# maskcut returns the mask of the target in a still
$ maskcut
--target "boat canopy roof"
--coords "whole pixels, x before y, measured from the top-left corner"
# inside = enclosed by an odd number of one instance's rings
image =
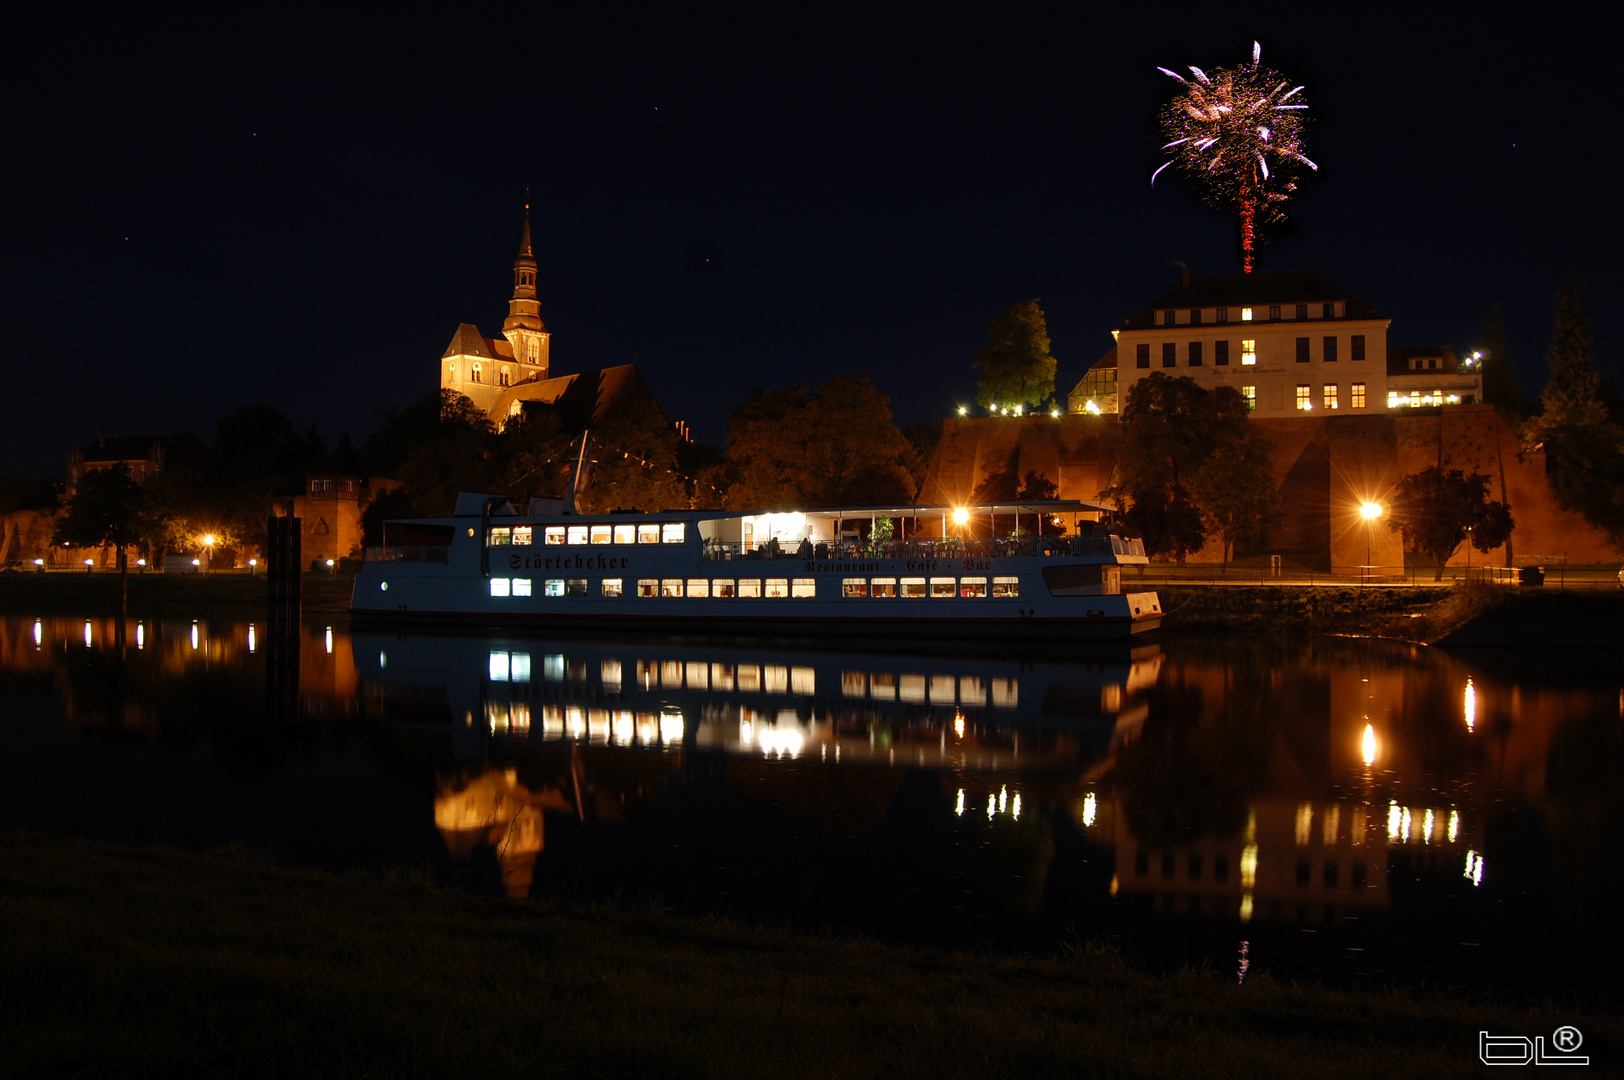
[[[453,517],[482,517],[488,503],[493,517],[557,518],[568,517],[584,520],[624,521],[632,517],[654,521],[724,520],[758,518],[770,515],[799,514],[807,518],[828,520],[845,519],[950,517],[961,509],[977,520],[992,516],[1026,514],[1059,514],[1114,512],[1118,509],[1116,503],[1075,499],[1025,500],[989,503],[827,507],[770,511],[714,510],[693,510],[650,512],[625,511],[602,514],[572,514],[558,510],[558,500],[534,499],[528,513],[521,512],[505,497],[480,493],[459,493]],[[441,519],[402,519],[428,521]]]

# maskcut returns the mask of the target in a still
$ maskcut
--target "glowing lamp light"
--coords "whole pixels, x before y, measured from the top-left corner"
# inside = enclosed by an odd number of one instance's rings
[[[215,538],[213,534],[208,534],[203,537],[204,546],[213,547],[215,543]]]
[[[1061,415],[1057,408],[1052,408],[1050,412],[1051,418],[1057,418]]]
[[[144,559],[137,559],[137,565],[143,567],[147,565],[147,561]]]
[[[194,566],[201,566],[201,559],[193,559],[190,563]]]
[[[958,407],[958,413],[961,417],[967,415],[968,411],[967,406],[962,405]]]
[[[1014,415],[1018,417],[1022,415],[1023,407],[1022,405],[1015,406],[1013,411]]]
[[[953,515],[953,520],[956,525],[962,526],[968,523],[969,515],[967,508],[960,507],[954,510]]]
[[[1464,716],[1465,722],[1469,731],[1475,730],[1475,725],[1477,709],[1477,695],[1472,681],[1469,677],[1463,694]]]
[[[88,567],[93,565],[93,559],[85,559],[83,564]]]
[[[1094,400],[1090,399],[1084,404],[1084,411],[1089,414],[1094,415],[1101,415],[1102,411],[1100,407]]]
[[[1374,520],[1380,518],[1384,512],[1384,508],[1380,503],[1367,501],[1361,504],[1360,511],[1362,517],[1367,520]]]
[[[249,562],[250,567],[254,567],[257,566],[257,559],[250,559]]]
[[[1361,755],[1365,766],[1373,765],[1376,759],[1378,746],[1377,739],[1372,725],[1366,724],[1361,741]]]
[[[33,562],[34,565],[39,566],[44,566],[44,559],[36,558]]]

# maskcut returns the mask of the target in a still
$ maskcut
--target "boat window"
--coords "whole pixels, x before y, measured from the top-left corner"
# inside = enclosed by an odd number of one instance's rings
[[[566,596],[583,597],[587,595],[588,583],[588,579],[568,579],[567,585]]]
[[[713,689],[723,691],[729,691],[733,690],[734,674],[734,669],[732,665],[713,663],[710,669],[711,684]]]
[[[897,695],[896,678],[893,673],[871,673],[870,678],[870,696],[877,700],[895,700]]]
[[[1019,579],[1013,576],[1003,577],[993,577],[992,588],[992,597],[1019,597]]]
[[[685,536],[685,523],[679,522],[675,523],[668,523],[662,526],[662,543],[683,543]]]
[[[623,579],[617,578],[612,579],[603,579],[601,585],[601,594],[606,597],[619,597],[622,595],[623,583]]]
[[[636,527],[637,531],[637,543],[659,543],[660,528],[658,524],[641,524]]]
[[[922,674],[904,674],[900,676],[899,687],[899,699],[908,702],[924,702],[926,698],[926,677]]]
[[[533,541],[533,531],[532,527],[526,526],[522,526],[513,528],[513,544],[521,546],[531,545]]]
[[[867,685],[867,678],[865,673],[860,671],[842,671],[842,691],[844,696],[849,697],[861,698],[865,696]]]
[[[926,579],[922,577],[905,577],[900,580],[900,595],[905,598],[921,598],[927,596],[927,586]]]
[[[1012,709],[1018,707],[1018,680],[1009,678],[992,678],[990,682],[992,703],[995,708],[1001,708]]]
[[[636,542],[636,525],[616,525],[613,530],[614,544],[632,544]]]
[[[684,579],[661,579],[661,596],[669,598],[674,597],[683,597]]]
[[[493,527],[490,531],[489,546],[507,546],[511,544],[511,536],[512,530],[508,527]]]
[[[544,528],[545,545],[562,545],[565,541],[565,528],[562,526],[552,526]]]
[[[511,584],[510,579],[504,578],[491,578],[489,583],[490,589],[490,595],[493,597],[508,597],[510,594]]]
[[[860,578],[844,578],[843,583],[843,595],[847,597],[866,597],[868,593],[868,583],[866,579]]]
[[[797,598],[811,598],[816,596],[816,583],[814,578],[801,578],[792,580],[791,589],[791,596]]]
[[[760,668],[755,665],[740,665],[737,670],[737,687],[740,692],[758,692],[761,688],[761,681]]]
[[[547,579],[544,585],[544,595],[548,597],[562,597],[565,593],[565,584],[563,579]]]
[[[955,596],[956,590],[956,583],[954,578],[948,577],[931,577],[929,585],[930,596],[934,598],[951,598]]]
[[[815,669],[807,667],[792,667],[790,673],[790,684],[791,692],[798,695],[807,696],[815,695]]]
[[[691,598],[706,598],[709,594],[709,579],[688,579],[687,584],[687,596]]]
[[[986,577],[965,577],[960,580],[960,597],[986,597],[988,593],[988,585]]]
[[[779,694],[787,692],[789,683],[787,667],[774,665],[764,665],[763,672],[763,684],[762,689],[769,694]]]
[[[930,677],[929,684],[929,696],[932,703],[939,704],[952,704],[955,699],[956,681],[953,676],[937,674]]]
[[[875,597],[897,597],[896,578],[873,578],[871,582],[871,595]]]
[[[608,525],[590,526],[590,542],[595,545],[611,543],[612,533],[612,527]]]
[[[729,598],[736,596],[735,582],[731,579],[715,579],[712,583],[712,596],[717,597]]]
[[[658,595],[659,589],[659,583],[658,579],[639,579],[638,584],[638,596],[643,597],[654,597]]]
[[[584,526],[569,526],[567,529],[567,543],[571,545],[583,545],[588,543],[588,527]]]
[[[737,595],[742,598],[758,598],[762,596],[762,583],[760,579],[739,579],[738,584],[738,590]]]
[[[532,579],[522,578],[515,578],[512,582],[512,596],[517,597],[528,597],[532,595]]]
[[[986,691],[979,677],[971,676],[961,676],[959,682],[959,699],[961,704],[980,706],[986,703]]]
[[[782,598],[789,596],[789,584],[788,579],[766,579],[764,595],[768,598]]]

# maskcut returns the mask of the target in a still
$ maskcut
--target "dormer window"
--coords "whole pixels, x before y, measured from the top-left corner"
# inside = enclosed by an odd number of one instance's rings
[[[1228,311],[1227,307],[1221,307],[1216,309],[1215,316],[1215,321],[1219,324],[1227,324],[1229,320]]]
[[[1295,318],[1298,320],[1306,320],[1308,317],[1308,305],[1304,304],[1298,304],[1295,308]]]
[[[1272,321],[1277,321],[1281,319],[1281,305],[1272,305],[1269,309],[1269,319]]]
[[[1163,314],[1163,324],[1169,326],[1176,325],[1176,312],[1172,310],[1166,310]]]
[[[1322,317],[1326,319],[1332,319],[1336,317],[1336,307],[1335,303],[1326,303],[1322,305]]]
[[[1241,322],[1253,321],[1254,316],[1252,307],[1245,307],[1241,309]]]
[[[1189,321],[1190,325],[1200,325],[1202,322],[1202,313],[1200,309],[1192,309],[1189,313]]]

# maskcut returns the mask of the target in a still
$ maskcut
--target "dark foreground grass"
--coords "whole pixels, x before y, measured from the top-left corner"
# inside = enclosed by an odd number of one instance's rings
[[[176,574],[132,574],[128,577],[130,614],[208,611],[212,613],[238,614],[245,618],[262,617],[266,602],[266,583],[264,577],[233,573],[206,575]],[[82,574],[74,573],[33,574],[0,574],[0,612],[16,614],[52,613],[91,614],[117,614],[120,602],[119,574],[113,573]],[[354,578],[308,575],[302,581],[302,608],[307,614],[348,612]]]
[[[1562,1022],[1579,1024],[1595,1064],[1605,1066],[1622,1031],[1616,1021],[1392,993],[1359,995],[1190,973],[1160,978],[1129,969],[1108,951],[1082,950],[1060,958],[1021,958],[918,950],[641,912],[510,904],[441,890],[420,874],[338,876],[282,867],[239,851],[201,855],[0,833],[0,1074],[16,1076],[351,1076],[883,1077],[1214,1076],[1444,1076],[1477,1072],[1475,1032],[1547,1034]]]

